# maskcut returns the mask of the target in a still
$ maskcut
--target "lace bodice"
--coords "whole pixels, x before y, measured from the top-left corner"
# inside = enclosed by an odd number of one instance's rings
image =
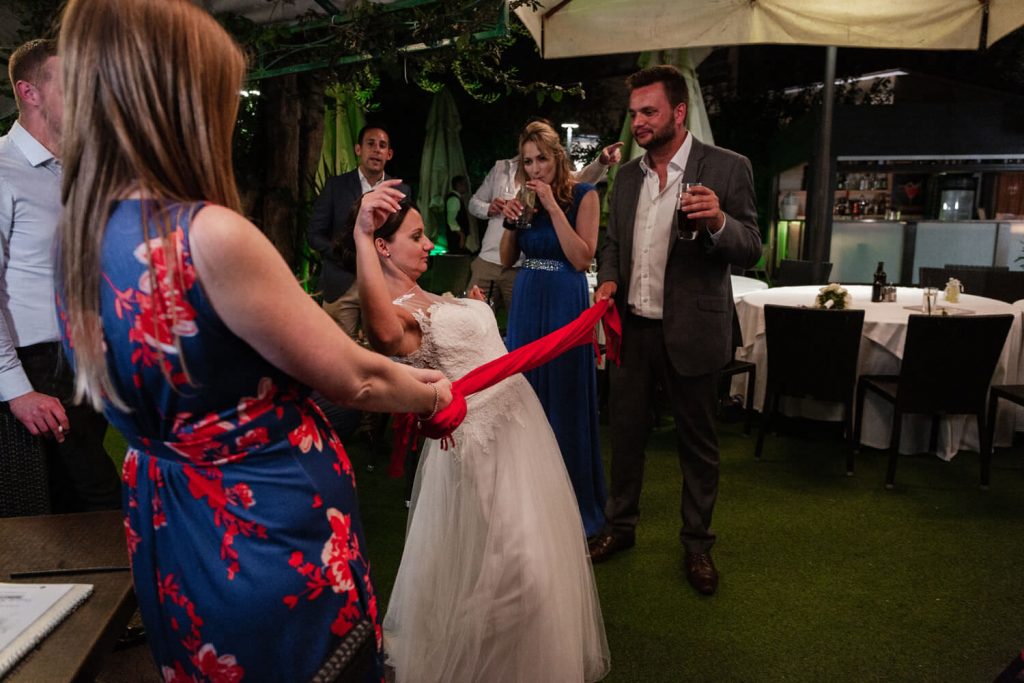
[[[471,299],[459,299],[432,295],[417,289],[396,300],[395,304],[410,310],[419,323],[422,333],[421,346],[404,360],[415,366],[438,369],[453,380],[484,363],[506,353],[493,313],[486,303]]]
[[[410,311],[418,322],[422,333],[421,345],[415,352],[400,360],[416,367],[427,367],[439,370],[452,380],[458,379],[471,370],[507,352],[492,311],[486,303],[477,300],[442,297],[427,293],[417,287],[393,302]],[[516,375],[467,398],[467,418],[456,432],[456,443],[459,444],[459,432],[484,440],[490,439],[502,417],[514,414],[514,410],[509,410],[508,402],[520,400],[508,392],[527,390],[532,392],[522,375]]]

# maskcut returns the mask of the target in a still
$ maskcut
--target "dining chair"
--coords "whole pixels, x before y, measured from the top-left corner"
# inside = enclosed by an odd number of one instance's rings
[[[352,626],[309,683],[351,683],[368,680],[372,670],[375,650],[375,635],[373,623],[364,617]]]
[[[47,464],[40,437],[32,436],[20,423],[5,404],[0,404],[0,517],[9,517],[48,514],[51,510]]]
[[[921,286],[943,289],[949,278],[956,278],[963,286],[965,293],[998,300],[1011,303],[1024,297],[1024,272],[1016,271],[1009,271],[1008,267],[994,266],[969,266],[947,265],[943,267],[919,267],[919,282]]]
[[[1002,399],[1020,406],[1024,406],[1024,385],[1007,385],[994,385],[990,388],[988,406],[988,442],[990,446],[990,454],[994,447],[994,440],[996,424],[998,413],[998,401]],[[983,472],[982,477],[984,481],[988,481],[989,462],[982,461]]]
[[[857,374],[857,366],[865,313],[863,309],[832,310],[783,306],[767,304],[764,309],[767,376],[761,423],[755,448],[755,458],[760,460],[765,436],[778,409],[779,400],[782,396],[812,399],[843,404],[843,437],[849,439],[853,433],[853,400]],[[847,474],[852,475],[854,467],[852,447],[847,456]]]
[[[933,287],[942,290],[946,287],[947,282],[951,277],[959,280],[966,294],[981,296],[987,296],[989,285],[990,271],[977,268],[964,269],[945,267],[923,267],[919,268],[919,284],[923,287]]]
[[[1012,303],[1024,297],[1024,271],[993,270],[989,272],[983,296],[1008,303]]]
[[[744,405],[744,433],[749,435],[751,431],[751,424],[753,412],[753,396],[756,383],[756,363],[739,360],[733,357],[725,367],[720,370],[720,379],[728,386],[733,377],[746,374],[747,376]],[[733,314],[732,329],[733,351],[743,346],[742,333],[737,315],[734,308]]]
[[[988,390],[1013,320],[1013,314],[968,316],[910,315],[899,375],[863,375],[858,382],[855,433],[855,447],[859,448],[865,394],[870,391],[893,405],[893,416],[885,488],[893,489],[904,414],[925,414],[933,416],[929,451],[936,451],[940,416],[946,415],[974,415],[978,425],[981,465],[980,479],[983,490],[988,488],[991,445],[985,423]]]
[[[774,284],[780,286],[822,285],[827,283],[833,264],[829,262],[824,262],[788,259],[784,259],[780,263]]]

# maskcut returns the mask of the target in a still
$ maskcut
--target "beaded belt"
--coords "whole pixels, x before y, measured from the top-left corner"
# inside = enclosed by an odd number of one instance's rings
[[[556,259],[534,258],[526,258],[522,263],[521,268],[546,271],[568,271],[575,270],[568,263]]]

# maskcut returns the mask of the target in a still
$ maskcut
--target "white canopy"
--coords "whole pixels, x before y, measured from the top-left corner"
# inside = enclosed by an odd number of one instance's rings
[[[978,49],[984,17],[988,11],[987,46],[1024,24],[1024,0],[544,0],[545,7],[536,12],[522,6],[514,11],[529,30],[545,58],[551,58],[646,51],[671,48],[749,44],[794,44],[903,49]]]

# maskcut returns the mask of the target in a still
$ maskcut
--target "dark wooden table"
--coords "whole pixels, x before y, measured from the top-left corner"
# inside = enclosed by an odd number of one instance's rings
[[[91,681],[102,668],[103,662],[124,630],[136,606],[128,563],[122,511],[115,510],[102,512],[0,519],[0,582],[17,583],[88,583],[94,586],[94,593],[49,635],[4,679],[4,683],[39,683],[77,681]],[[98,567],[120,567],[124,570],[100,572],[65,573],[22,578],[10,575],[28,571],[71,570]]]

